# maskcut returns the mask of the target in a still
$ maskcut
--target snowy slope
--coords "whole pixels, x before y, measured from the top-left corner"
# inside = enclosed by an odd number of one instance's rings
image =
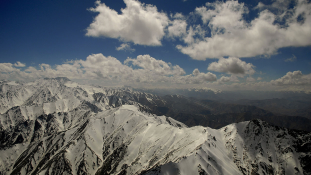
[[[218,130],[207,128],[209,134],[209,139],[197,149],[196,154],[185,158],[177,163],[170,162],[147,172],[146,174],[196,174],[196,169],[201,174],[258,174],[262,175],[269,174],[286,174],[290,175],[295,174],[310,174],[310,166],[311,161],[310,157],[311,147],[311,133],[306,133],[299,131],[295,131],[273,126],[259,120],[253,120],[253,121],[234,124],[229,125]],[[238,168],[239,172],[234,172],[231,168],[233,167]]]
[[[93,174],[119,174],[123,172],[127,172],[127,174],[138,174],[157,166],[173,162],[177,162],[184,163],[185,159],[194,160],[195,164],[191,165],[192,169],[186,168],[185,174],[193,174],[199,171],[197,167],[201,163],[204,169],[208,165],[212,165],[210,169],[228,174],[241,174],[231,159],[226,153],[225,145],[222,140],[216,142],[213,138],[221,136],[219,131],[201,127],[188,128],[181,123],[167,118],[163,116],[156,116],[139,112],[136,107],[125,105],[116,109],[101,112],[84,120],[81,125],[60,133],[56,136],[46,137],[32,145],[18,158],[11,173],[24,172],[29,174],[33,173],[52,174],[59,170],[67,172],[71,174],[80,174],[83,172]],[[63,162],[63,165],[58,164],[60,158]],[[204,158],[196,158],[196,154]]]
[[[128,88],[109,88],[80,85],[65,78],[57,78],[53,79],[41,79],[31,83],[23,84],[8,82],[1,82],[1,103],[6,105],[1,106],[0,123],[0,174],[71,174],[75,175],[82,174],[183,174],[298,174],[310,174],[311,150],[311,134],[272,126],[260,120],[256,120],[229,125],[218,130],[199,126],[189,128],[183,124],[171,118],[163,116],[158,116],[141,111],[142,108],[148,108],[144,104],[162,100],[157,96],[142,92],[134,91]]]

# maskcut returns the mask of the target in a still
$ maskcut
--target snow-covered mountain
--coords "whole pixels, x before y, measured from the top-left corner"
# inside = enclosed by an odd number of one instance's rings
[[[154,103],[167,103],[158,96],[133,90],[129,88],[109,88],[81,85],[64,78],[38,80],[32,83],[22,84],[14,82],[0,82],[0,110],[0,174],[80,174],[198,174],[311,174],[311,134],[306,132],[298,131],[272,126],[260,120],[256,120],[229,125],[217,130],[201,126],[189,127],[169,117],[156,115],[145,112],[149,108],[143,104]]]

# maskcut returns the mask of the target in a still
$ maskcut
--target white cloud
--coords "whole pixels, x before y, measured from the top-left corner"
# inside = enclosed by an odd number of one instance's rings
[[[168,27],[168,37],[182,37],[186,34],[186,30],[187,24],[185,20],[182,20],[178,19],[173,21],[171,26]]]
[[[224,76],[223,76],[219,79],[217,81],[218,83],[233,82],[239,82],[239,79],[237,75],[233,74],[232,73],[230,77]]]
[[[296,3],[295,0],[274,0],[272,4],[270,5],[266,5],[261,2],[259,2],[257,6],[253,9],[264,10],[269,9],[267,10],[272,11],[277,14],[278,14],[280,18],[287,17],[288,14],[286,13],[291,13],[294,11],[291,8],[292,5]]]
[[[261,81],[262,79],[263,78],[259,77],[258,76],[257,81]]]
[[[69,77],[71,78],[78,79],[78,77],[83,78],[85,78],[84,71],[85,70],[81,69],[81,63],[80,65],[79,61],[74,61],[73,63],[69,64],[66,63],[59,65],[56,66],[56,71],[60,73],[61,74],[63,74],[58,76],[64,76],[69,78]]]
[[[26,65],[18,61],[13,65],[16,67],[25,67]]]
[[[255,9],[262,10],[266,5],[261,2],[259,2],[256,7],[253,8]]]
[[[179,77],[178,81],[179,83],[196,84],[200,84],[208,82],[216,81],[217,79],[216,75],[210,72],[205,73],[201,73],[198,69],[194,69],[193,73],[192,74],[180,77]]]
[[[178,65],[173,65],[162,60],[158,60],[148,55],[140,55],[135,58],[128,58],[122,63],[116,58],[109,56],[105,56],[102,54],[93,54],[88,56],[85,60],[75,60],[67,61],[63,64],[52,66],[43,63],[35,67],[30,66],[22,70],[19,68],[13,67],[13,64],[9,63],[0,63],[0,79],[21,80],[34,80],[40,78],[65,77],[80,82],[89,82],[93,83],[95,82],[102,85],[131,85],[136,87],[149,86],[153,87],[158,86],[177,86],[189,84],[205,84],[212,81],[216,81],[217,78],[215,74],[209,72],[203,73],[196,69],[189,75],[185,75],[185,71]]]
[[[197,38],[203,38],[206,33],[207,32],[203,29],[202,29],[201,25],[196,25],[194,26],[190,26],[187,32],[187,35],[183,37],[184,42],[188,44],[192,44],[198,41],[199,39]],[[179,49],[183,47],[179,45],[175,46]]]
[[[298,71],[289,72],[284,76],[278,79],[270,81],[274,85],[280,86],[296,85],[311,85],[311,74],[303,75],[301,71],[298,70]]]
[[[30,73],[38,70],[34,67],[30,66],[26,69],[25,68],[25,72]]]
[[[181,13],[177,13],[169,15],[171,16],[171,18],[179,19],[183,19],[186,17]]]
[[[185,71],[177,65],[176,66],[172,66],[171,63],[166,63],[166,62],[162,60],[158,60],[154,58],[149,55],[138,55],[136,59],[128,58],[124,61],[125,64],[129,64],[130,63],[135,66],[137,66],[147,71],[151,71],[157,74],[162,75],[184,75],[185,73]]]
[[[222,82],[227,82],[231,81],[231,78],[229,77],[223,76],[217,81]]]
[[[113,57],[109,56],[107,57],[101,54],[93,54],[89,56],[88,56],[85,61],[83,60],[78,60],[77,63],[81,64],[83,72],[84,70],[87,77],[99,78],[112,79],[121,80],[119,79],[123,77],[123,75],[131,73],[132,69],[127,66],[122,64],[119,60]]]
[[[194,37],[193,37],[196,33],[197,32],[193,30],[192,26],[189,27],[191,28],[189,28],[185,37],[183,37],[183,41],[186,43],[190,44],[194,42]],[[183,47],[180,45],[175,46],[179,49]]]
[[[108,7],[103,3],[98,0],[96,3],[96,7],[89,10],[99,13],[94,20],[87,29],[86,36],[98,37],[102,36],[112,38],[116,38],[128,42],[132,42],[136,44],[145,45],[149,45],[154,46],[161,45],[161,40],[165,34],[165,27],[169,25],[169,20],[166,14],[162,12],[158,12],[157,8],[155,6],[147,4],[143,4],[136,0],[124,0],[124,4],[125,2],[127,8],[121,9],[121,14],[118,14],[118,12]]]
[[[200,15],[202,20],[203,24],[207,26],[210,31],[210,35],[196,37],[189,35],[190,39],[188,37],[187,41],[194,41],[192,42],[185,42],[186,46],[178,45],[177,47],[181,52],[188,55],[194,59],[200,60],[204,60],[207,58],[217,58],[225,56],[244,57],[253,57],[259,55],[264,55],[268,56],[277,53],[278,48],[289,47],[298,47],[311,45],[311,4],[306,0],[298,0],[294,8],[277,8],[278,11],[265,9],[259,13],[258,17],[250,21],[246,21],[243,16],[248,14],[248,8],[244,6],[244,4],[237,1],[229,1],[223,2],[217,1],[213,3],[208,3],[203,7],[196,8],[196,13]],[[258,8],[261,7],[263,8],[263,4],[259,4]],[[281,0],[277,1],[280,5]],[[288,6],[287,2],[284,6]]]
[[[249,75],[244,82],[239,82],[240,74],[231,74],[231,76],[223,76],[217,80],[217,76],[210,72],[204,73],[195,68],[191,74],[185,75],[185,71],[180,67],[154,58],[148,55],[140,55],[135,58],[129,58],[123,63],[113,57],[100,54],[93,54],[88,56],[85,60],[78,60],[68,61],[64,64],[52,66],[43,63],[35,67],[30,66],[23,69],[14,67],[12,63],[0,63],[0,79],[25,81],[30,80],[35,80],[39,78],[66,77],[75,81],[85,83],[95,83],[100,85],[109,86],[129,85],[135,87],[158,88],[209,88],[232,91],[235,90],[243,90],[276,91],[298,91],[311,92],[311,74],[304,75],[301,71],[297,71],[289,72],[281,78],[268,82],[262,81],[258,82],[254,82],[255,79]],[[262,80],[260,76],[256,80]],[[224,69],[220,65],[220,70]],[[249,73],[249,70],[244,71]]]
[[[196,12],[200,15],[201,15],[203,23],[205,24],[209,23],[209,24],[214,30],[212,31],[212,35],[219,33],[217,32],[222,33],[221,29],[229,29],[231,30],[235,28],[240,28],[244,26],[244,21],[241,21],[243,13],[247,13],[247,8],[245,8],[243,3],[238,3],[238,1],[228,1],[225,3],[218,1],[217,1],[213,3],[206,3],[206,7],[202,7],[196,8]]]
[[[0,63],[0,74],[1,72],[6,73],[11,72],[16,70],[16,69],[12,67],[14,66],[10,63]]]
[[[238,74],[231,74],[231,78],[230,76],[232,82],[239,82],[239,78],[237,78],[241,76]]]
[[[128,43],[123,43],[118,47],[115,49],[119,51],[121,50],[133,52],[136,50],[132,48],[131,47]]]
[[[294,54],[293,56],[284,60],[286,62],[293,62],[297,60],[297,58]]]
[[[246,62],[239,59],[239,58],[234,57],[230,57],[228,58],[221,58],[217,61],[219,62],[214,62],[210,63],[207,69],[211,71],[222,72],[230,74],[241,75],[250,74],[250,75],[255,73],[254,66],[250,63],[246,63]]]
[[[246,81],[251,82],[257,81],[252,77],[250,76],[246,78]]]

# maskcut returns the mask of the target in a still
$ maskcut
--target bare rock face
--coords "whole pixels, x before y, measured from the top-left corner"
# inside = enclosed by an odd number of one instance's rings
[[[1,82],[0,101],[1,105],[0,124],[0,174],[42,174],[46,175],[67,174],[77,175],[84,174],[178,174],[196,174],[200,175],[213,174],[311,174],[310,166],[311,148],[311,133],[286,129],[270,125],[260,120],[255,120],[231,124],[218,130],[201,126],[189,127],[169,117],[151,114],[145,111],[152,111],[150,106],[161,103],[166,104],[165,100],[157,96],[127,88],[107,88],[79,85],[65,78],[56,78],[54,79],[45,79],[26,84],[14,84],[6,82]]]

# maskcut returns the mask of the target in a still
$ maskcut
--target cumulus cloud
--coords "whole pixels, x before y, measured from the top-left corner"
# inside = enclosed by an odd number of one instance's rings
[[[217,61],[219,62],[214,62],[210,63],[207,69],[211,71],[222,72],[230,74],[241,75],[250,74],[250,75],[255,73],[254,67],[255,66],[250,63],[246,63],[246,62],[239,59],[239,58],[234,57],[231,57],[227,58],[221,58]]]
[[[265,6],[266,5],[261,2],[259,2],[255,8],[254,6],[254,9],[263,10],[263,9]]]
[[[186,30],[187,26],[186,20],[178,19],[177,19],[172,22],[172,23],[168,28],[168,37],[182,37],[186,34]]]
[[[194,41],[192,42],[185,42],[186,46],[178,45],[177,48],[183,53],[188,55],[194,59],[200,60],[204,60],[208,58],[217,58],[226,56],[243,57],[253,57],[259,55],[263,55],[268,56],[277,53],[278,48],[289,47],[298,47],[311,45],[311,4],[306,0],[294,1],[294,8],[289,8],[291,3],[285,3],[275,11],[270,8],[264,8],[265,4],[259,4],[257,9],[260,9],[258,16],[250,21],[245,21],[244,16],[248,14],[249,10],[244,4],[237,1],[230,1],[222,2],[218,1],[211,3],[206,3],[205,6],[196,8],[195,12],[200,16],[203,23],[207,27],[210,32],[210,35],[200,36],[189,35],[187,41]],[[277,3],[282,4],[280,0],[278,0],[273,7],[277,7]]]
[[[123,43],[118,47],[115,49],[119,51],[121,50],[133,52],[136,50],[132,48],[131,47],[128,43]]]
[[[35,67],[29,66],[23,71],[18,68],[14,68],[11,63],[0,63],[0,72],[4,72],[5,74],[1,73],[0,76],[6,79],[29,80],[33,80],[38,78],[42,78],[49,77],[47,78],[56,77],[67,77],[71,79],[81,80],[85,79],[88,80],[99,80],[104,78],[109,80],[120,80],[121,75],[125,73],[125,74],[131,71],[131,68],[123,64],[115,58],[110,56],[106,57],[101,54],[92,54],[85,59],[87,60],[78,60],[70,61],[60,65],[56,65],[52,67],[48,64],[42,63]]]
[[[25,67],[26,65],[18,61],[13,65],[16,67]]]
[[[64,77],[81,82],[96,82],[102,85],[130,85],[140,87],[148,85],[152,87],[153,85],[160,86],[171,85],[176,87],[176,85],[197,84],[205,84],[212,81],[216,81],[217,78],[215,74],[209,72],[205,73],[201,72],[197,69],[194,70],[192,74],[186,75],[185,71],[179,66],[160,60],[154,58],[149,55],[139,55],[135,58],[128,58],[122,63],[117,58],[110,56],[105,56],[101,54],[94,54],[90,55],[84,60],[75,60],[67,61],[63,64],[53,66],[43,63],[35,67],[31,66],[27,67],[23,70],[10,63],[0,63],[0,79],[23,80],[34,80],[40,78]]]
[[[182,39],[185,43],[190,44],[192,44],[196,42],[197,40],[198,42],[198,38],[202,38],[206,33],[206,31],[200,26],[202,25],[193,25],[195,26],[190,26],[186,33],[187,34],[184,34]],[[179,49],[180,49],[183,47],[180,45],[175,46]]]
[[[11,72],[15,70],[16,70],[13,66],[13,64],[9,63],[1,63],[0,66],[0,72],[6,73]]]
[[[239,57],[252,57],[260,55],[269,56],[277,53],[278,49],[286,47],[298,47],[311,45],[311,4],[306,0],[276,0],[270,5],[259,3],[253,10],[259,11],[258,16],[250,20],[245,20],[245,16],[248,16],[249,10],[242,2],[234,1],[217,1],[212,3],[208,3],[204,6],[195,8],[195,12],[190,15],[197,14],[202,21],[203,25],[195,23],[187,17],[179,13],[168,15],[158,10],[156,6],[142,3],[136,0],[124,0],[126,7],[119,13],[115,10],[110,8],[100,1],[96,1],[96,7],[89,10],[98,13],[99,13],[87,29],[86,36],[98,37],[105,36],[103,37],[115,38],[125,42],[132,42],[136,44],[152,46],[157,46],[161,45],[161,41],[166,35],[166,38],[176,38],[184,42],[184,45],[177,45],[176,48],[194,59],[201,60],[205,60],[208,58],[218,58],[226,56]],[[132,50],[125,44],[117,48],[119,50]]]
[[[264,4],[265,3],[259,2],[258,5],[253,9],[264,10],[268,9],[268,10],[273,12],[279,15],[278,17],[282,18],[285,17],[291,14],[286,14],[288,13],[292,13],[292,10],[288,8],[292,5],[295,4],[295,0],[274,0],[272,4],[268,5]]]
[[[130,63],[135,66],[137,66],[145,70],[148,70],[153,72],[157,74],[164,75],[184,75],[185,73],[185,71],[177,65],[173,66],[172,67],[171,63],[166,63],[166,62],[162,60],[158,60],[154,58],[149,55],[138,55],[136,59],[128,58],[124,61],[125,64],[129,64]]]
[[[223,90],[259,90],[264,91],[268,90],[285,91],[300,91],[311,92],[311,74],[304,74],[300,71],[289,72],[282,77],[269,82],[265,81],[256,82],[250,73],[245,82],[239,82],[240,74],[235,74],[229,73],[231,76],[223,76],[217,80],[217,76],[210,72],[204,73],[195,68],[192,73],[186,75],[184,70],[177,65],[173,65],[162,60],[158,60],[148,55],[140,55],[135,58],[129,58],[123,63],[113,57],[100,54],[93,54],[88,56],[85,60],[76,60],[68,61],[63,64],[52,66],[42,63],[35,67],[31,66],[22,69],[10,63],[0,63],[0,79],[13,80],[35,80],[39,78],[67,77],[77,82],[90,83],[95,83],[106,86],[123,85],[129,85],[135,87],[158,88],[211,88]],[[259,76],[256,80],[262,80]],[[245,74],[250,70],[245,70]]]
[[[113,57],[109,56],[107,57],[102,54],[93,54],[89,56],[88,56],[85,61],[83,60],[79,60],[75,62],[79,63],[82,67],[82,70],[85,71],[85,75],[88,77],[99,78],[114,79],[118,80],[125,74],[129,74],[133,70],[127,66],[123,64],[117,59]]]
[[[227,82],[231,81],[231,77],[222,76],[218,81],[221,82]]]
[[[270,81],[274,85],[280,86],[293,85],[311,85],[311,74],[303,75],[301,71],[298,70],[298,71],[289,72],[284,76],[278,79]]]
[[[200,72],[198,69],[194,69],[194,72],[193,70],[192,74],[184,76],[179,78],[179,83],[184,83],[184,82],[188,84],[203,84],[201,83],[216,81],[217,79],[216,75],[210,72],[204,73]]]
[[[232,73],[230,77],[226,76],[222,76],[221,78],[216,81],[221,84],[221,83],[232,82],[239,82],[239,79],[237,75],[233,74]]]
[[[161,45],[161,40],[165,34],[165,28],[169,25],[169,20],[166,14],[158,11],[156,7],[152,5],[140,3],[139,1],[135,0],[124,0],[126,7],[123,9],[121,9],[121,14],[105,5],[98,0],[95,8],[91,8],[90,11],[94,12],[99,13],[94,20],[87,29],[86,36],[98,37],[102,36],[106,37],[119,39],[123,41],[130,42],[137,44],[154,46]]]

